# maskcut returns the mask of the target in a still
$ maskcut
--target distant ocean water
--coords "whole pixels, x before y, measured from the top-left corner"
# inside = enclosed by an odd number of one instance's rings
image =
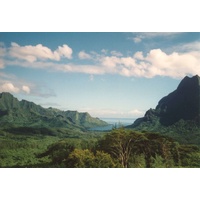
[[[109,124],[108,126],[100,127],[95,127],[90,129],[90,130],[97,131],[107,131],[112,130],[113,127],[127,126],[133,124],[133,122],[136,120],[133,118],[99,118],[102,120],[108,123]]]

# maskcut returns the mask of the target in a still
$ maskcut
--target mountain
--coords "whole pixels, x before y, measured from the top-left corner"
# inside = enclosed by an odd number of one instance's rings
[[[138,119],[131,125],[127,128],[132,128],[142,130],[155,131],[163,133],[169,133],[173,135],[175,133],[185,135],[190,134],[196,134],[200,132],[200,77],[197,75],[191,78],[186,76],[180,83],[175,91],[174,91],[161,99],[155,109],[150,109],[145,113],[144,117]]]
[[[101,126],[106,126],[107,123],[97,118],[93,118],[87,113],[80,113],[76,111],[62,111],[58,109],[52,108],[44,108],[39,105],[36,105],[35,103],[24,100],[20,101],[11,94],[4,92],[0,94],[0,120],[1,128],[29,127],[36,128],[67,128],[74,129],[72,128],[81,129],[87,129],[92,127]]]

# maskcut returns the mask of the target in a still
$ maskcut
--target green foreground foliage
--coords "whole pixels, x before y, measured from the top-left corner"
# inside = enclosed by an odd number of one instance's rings
[[[127,130],[123,128],[119,128],[107,133],[93,133],[93,132],[74,134],[74,138],[72,133],[64,137],[30,134],[29,135],[21,134],[23,135],[4,132],[0,131],[0,167],[42,167],[59,168],[63,167],[72,168],[112,168],[116,167],[125,168],[161,168],[184,167],[189,168],[200,167],[200,151],[199,146],[186,144],[180,144],[168,136],[155,133],[145,132],[139,132],[132,130]]]

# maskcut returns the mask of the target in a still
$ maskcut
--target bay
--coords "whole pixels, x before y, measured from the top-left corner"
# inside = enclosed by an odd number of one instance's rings
[[[95,131],[108,131],[113,129],[114,128],[118,128],[123,126],[127,126],[133,124],[133,122],[136,120],[133,118],[99,118],[102,120],[108,123],[109,125],[101,127],[94,127],[88,130]]]

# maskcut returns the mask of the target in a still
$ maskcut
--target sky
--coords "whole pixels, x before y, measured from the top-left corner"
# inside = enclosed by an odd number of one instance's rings
[[[76,110],[80,112],[89,112],[93,117],[106,118],[135,118],[142,117],[148,109],[155,108],[160,99],[176,89],[181,79],[186,76],[200,75],[200,33],[196,32],[86,32],[7,32],[0,32],[0,92],[9,92],[19,99],[26,99],[42,106],[46,108],[53,107],[63,110]]]

